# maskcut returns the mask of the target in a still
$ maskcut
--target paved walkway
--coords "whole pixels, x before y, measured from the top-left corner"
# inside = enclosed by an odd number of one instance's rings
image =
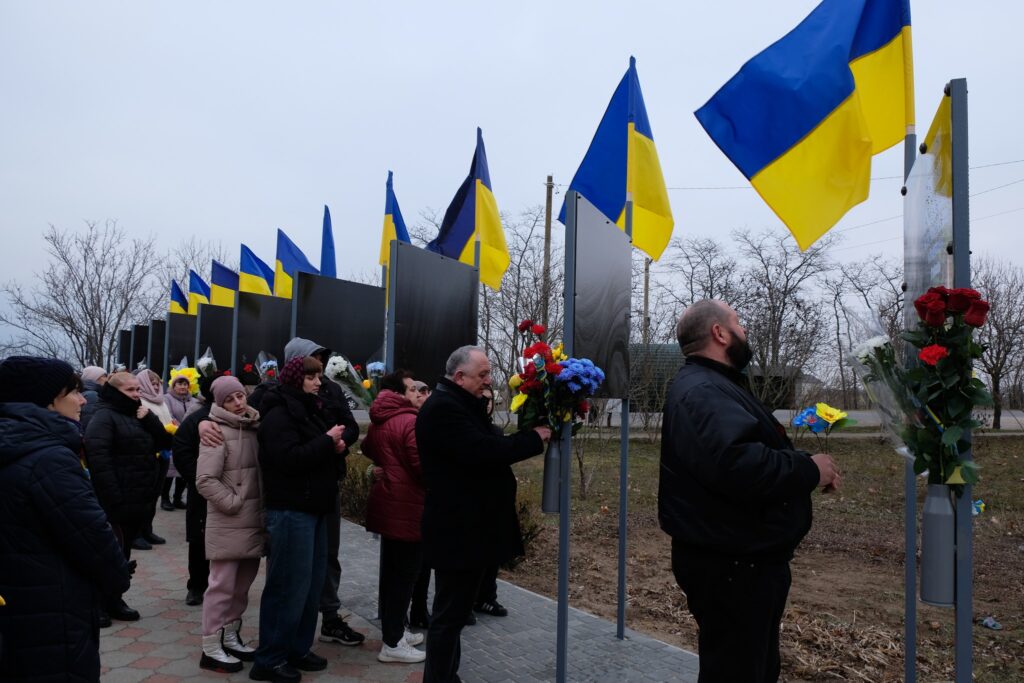
[[[186,554],[183,511],[158,512],[154,530],[168,539],[168,544],[132,554],[139,565],[126,601],[141,612],[142,620],[132,623],[117,622],[101,632],[102,681],[112,683],[198,681],[248,681],[247,669],[231,676],[212,674],[199,669],[201,608],[185,606]],[[556,602],[499,580],[499,598],[511,611],[506,618],[479,617],[477,625],[464,629],[460,676],[467,683],[524,683],[554,681]],[[368,637],[360,648],[315,642],[314,651],[330,660],[327,671],[304,675],[304,679],[321,683],[389,682],[421,683],[423,665],[381,664],[375,660],[381,644],[376,612],[377,541],[361,527],[343,521],[341,601],[350,612],[349,623]],[[694,654],[628,630],[626,641],[616,640],[614,624],[577,610],[569,610],[569,681],[645,682],[696,681],[697,659]],[[242,635],[256,638],[259,598],[263,585],[262,569],[250,594],[251,601]]]

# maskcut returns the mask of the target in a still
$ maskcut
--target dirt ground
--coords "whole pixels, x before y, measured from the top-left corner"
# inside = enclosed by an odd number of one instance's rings
[[[793,562],[793,584],[783,627],[783,674],[786,681],[898,681],[903,679],[903,466],[891,447],[876,438],[834,438],[829,449],[840,460],[845,486],[839,494],[815,495],[815,523]],[[972,496],[986,500],[987,511],[975,518],[974,615],[978,620],[991,615],[1004,626],[999,632],[976,625],[974,633],[974,667],[977,681],[1024,681],[1024,496],[1024,437],[993,438],[977,435],[974,456],[982,467],[982,479]],[[635,441],[631,446],[627,626],[696,652],[696,628],[670,572],[668,538],[659,530],[656,517],[657,445]],[[614,621],[616,608],[618,444],[610,441],[603,446],[592,444],[583,456],[592,477],[587,499],[574,501],[571,531],[570,604]],[[918,602],[918,681],[952,680],[953,673],[953,610],[930,607]],[[557,586],[557,518],[533,514],[528,521],[538,525],[526,559],[502,578],[553,597]],[[539,507],[540,458],[518,465],[521,498]],[[919,513],[925,485],[919,482]]]

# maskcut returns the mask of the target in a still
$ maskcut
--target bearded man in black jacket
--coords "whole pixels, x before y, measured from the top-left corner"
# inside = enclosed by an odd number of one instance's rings
[[[672,568],[699,628],[700,682],[747,682],[776,681],[780,675],[779,628],[791,581],[789,560],[812,524],[811,493],[820,486],[827,492],[839,488],[840,476],[830,455],[796,450],[770,410],[749,392],[743,370],[750,361],[751,351],[736,312],[722,301],[704,300],[686,309],[677,326],[677,337],[687,362],[674,378],[664,410],[659,489],[659,519],[662,529],[672,537]]]
[[[458,683],[461,631],[472,611],[480,582],[487,567],[500,565],[524,552],[515,505],[516,480],[510,465],[541,453],[552,432],[548,427],[538,427],[507,436],[495,431],[491,423],[484,391],[492,385],[489,359],[480,347],[466,346],[453,351],[446,364],[446,374],[421,408],[416,422],[416,439],[426,486],[426,495],[422,520],[422,546],[425,564],[435,570],[435,597],[427,637],[424,683]]]

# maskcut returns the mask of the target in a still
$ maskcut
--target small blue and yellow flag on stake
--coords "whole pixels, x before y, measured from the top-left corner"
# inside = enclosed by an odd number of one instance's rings
[[[242,243],[241,248],[239,283],[239,291],[270,296],[273,295],[274,275],[274,270],[268,265],[256,256],[254,252]]]
[[[212,259],[211,270],[210,303],[215,306],[234,307],[239,284],[239,274],[217,261]]]
[[[172,279],[170,291],[169,313],[188,314],[188,298],[176,281]]]
[[[630,57],[629,67],[615,90],[586,154],[568,188],[578,192],[621,228],[625,229],[627,195],[631,193],[633,201],[632,239],[634,245],[657,261],[670,241],[674,226],[671,208],[641,90],[634,59]],[[566,214],[564,201],[558,219],[564,223]]]
[[[509,265],[510,259],[498,208],[492,190],[482,133],[478,127],[476,147],[469,174],[460,187],[445,214],[438,236],[427,245],[427,249],[472,265],[475,261],[475,243],[479,241],[480,249],[479,271],[481,282],[495,290],[499,290],[503,276]]]
[[[337,277],[336,272],[336,258],[331,217],[328,206],[326,204],[324,208],[322,241],[320,274],[329,277]]]
[[[802,250],[807,248],[829,230],[852,207],[868,198],[872,156],[902,141],[914,122],[912,45],[909,0],[824,0],[794,30],[750,60],[695,115],[708,134],[788,227]]]
[[[188,315],[197,315],[198,310],[199,303],[210,304],[210,287],[195,271],[189,270],[189,278]]]
[[[389,266],[390,250],[390,243],[395,240],[409,243],[411,242],[393,187],[393,173],[389,170],[386,185],[386,197],[381,245],[379,257],[379,264],[385,267]]]
[[[287,236],[282,230],[278,228],[277,239],[276,260],[274,278],[274,295],[283,298],[291,298],[293,294],[293,284],[298,272],[304,272],[314,274],[319,274],[318,270],[311,264],[304,254]]]

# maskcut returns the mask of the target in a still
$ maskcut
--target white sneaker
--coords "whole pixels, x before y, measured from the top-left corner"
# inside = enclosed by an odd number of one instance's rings
[[[384,643],[377,657],[378,661],[386,663],[390,662],[413,663],[423,662],[426,657],[426,653],[415,648],[407,644],[403,637],[393,649]]]
[[[422,644],[425,639],[424,635],[421,633],[412,632],[407,629],[404,633],[403,638],[404,642],[410,646],[416,646]]]

